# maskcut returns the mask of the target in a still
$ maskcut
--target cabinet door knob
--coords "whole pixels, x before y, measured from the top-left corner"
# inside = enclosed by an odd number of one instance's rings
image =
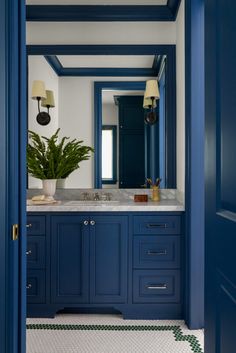
[[[91,220],[90,223],[90,225],[94,226],[95,225],[95,221],[93,220]]]
[[[31,252],[33,251],[29,250],[27,252],[26,250],[26,255],[29,255],[33,253]]]
[[[27,228],[31,228],[32,226],[32,224],[27,224],[26,226]]]
[[[31,289],[32,287],[33,286],[29,283],[26,287],[27,289]]]
[[[89,223],[89,221],[87,220],[86,221],[85,219],[84,224],[86,227]]]

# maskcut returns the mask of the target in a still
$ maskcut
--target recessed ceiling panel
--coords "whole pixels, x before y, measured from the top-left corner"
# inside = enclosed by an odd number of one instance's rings
[[[69,1],[63,0],[27,0],[25,4],[32,5],[165,5],[167,4],[167,0],[67,0]]]
[[[126,56],[128,55],[118,56],[101,55],[95,56],[61,56],[57,56],[63,67],[68,68],[87,68],[85,67],[92,68],[114,68],[112,67],[119,68],[152,68],[153,63],[154,59],[154,56]]]

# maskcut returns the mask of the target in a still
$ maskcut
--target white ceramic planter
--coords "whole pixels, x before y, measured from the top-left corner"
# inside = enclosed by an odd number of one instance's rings
[[[56,188],[59,189],[65,189],[66,179],[65,178],[63,179],[57,179]]]
[[[45,196],[49,199],[53,199],[53,195],[54,196],[56,191],[56,187],[57,179],[44,179],[46,180],[42,180],[43,188],[43,192]]]

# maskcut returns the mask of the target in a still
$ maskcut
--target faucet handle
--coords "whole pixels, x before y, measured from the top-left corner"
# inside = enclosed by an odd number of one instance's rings
[[[111,196],[112,194],[108,192],[109,193],[105,193],[106,201],[110,201],[111,200]]]
[[[88,199],[89,193],[87,192],[83,192],[82,195],[83,201],[87,201],[89,198]]]

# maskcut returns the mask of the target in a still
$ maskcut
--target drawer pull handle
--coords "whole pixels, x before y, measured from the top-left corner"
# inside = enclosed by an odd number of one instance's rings
[[[154,290],[163,290],[167,289],[167,284],[158,284],[156,285],[152,284],[154,285],[149,285],[148,284],[147,289]]]
[[[160,251],[156,251],[148,250],[148,255],[152,256],[156,256],[167,255],[167,250]]]
[[[93,220],[91,220],[90,223],[90,225],[94,226],[95,225],[95,221]]]
[[[26,250],[26,255],[31,255],[32,253],[31,249],[30,251],[29,249],[27,252]]]
[[[28,224],[27,223],[26,228],[31,228],[32,226],[31,222],[30,224]]]
[[[149,223],[151,224],[147,224],[147,228],[167,228],[167,224],[166,223],[164,224],[153,224]]]
[[[31,289],[32,287],[31,283],[30,285],[29,283],[26,287],[27,289]]]
[[[86,220],[82,223],[86,226],[90,223],[88,222],[90,221]]]

